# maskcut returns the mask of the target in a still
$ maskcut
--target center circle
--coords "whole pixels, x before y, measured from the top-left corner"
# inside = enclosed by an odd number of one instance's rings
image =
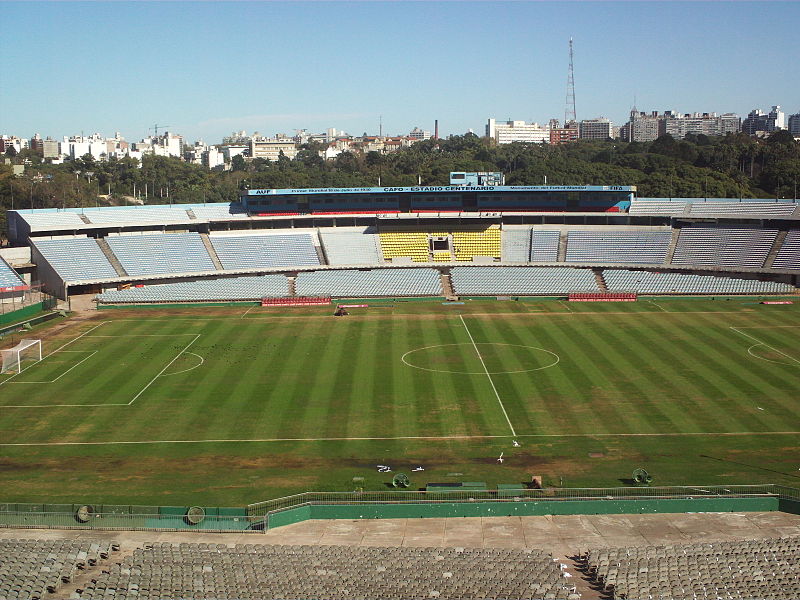
[[[477,375],[511,374],[537,371],[555,366],[560,360],[559,354],[542,348],[518,344],[498,343],[452,343],[428,346],[410,350],[401,357],[402,362],[409,367],[431,372]],[[495,363],[501,365],[505,362],[502,357],[513,355],[516,360],[531,364],[530,368],[508,369],[498,369]],[[486,370],[469,370],[463,350],[454,350],[462,346],[468,347],[473,359],[481,361]],[[519,348],[528,350],[527,356],[520,358]],[[477,347],[478,353],[474,352]]]

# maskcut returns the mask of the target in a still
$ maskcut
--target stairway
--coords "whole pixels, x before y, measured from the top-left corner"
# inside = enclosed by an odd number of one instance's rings
[[[191,208],[187,208],[189,209],[186,209],[187,215],[188,215],[190,219],[196,220],[197,218],[196,214],[194,212]]]
[[[289,295],[293,297],[296,296],[296,275],[287,275]]]
[[[665,259],[665,264],[671,264],[675,251],[678,241],[680,233],[680,229],[672,229],[672,235]]]
[[[104,238],[97,238],[96,241],[99,247],[117,273],[121,277],[127,277],[128,274],[123,267]]]
[[[91,224],[91,222],[85,214],[81,213],[79,215],[80,218],[84,223]]]
[[[441,284],[444,297],[449,301],[457,301],[458,297],[455,293],[450,276],[449,272],[440,272],[440,278]]]
[[[596,269],[592,269],[599,289],[603,292],[607,292],[609,291],[606,283],[603,277],[602,270],[598,268]]]
[[[568,241],[568,230],[561,230],[560,232],[558,252],[557,259],[558,262],[565,262],[566,258],[567,245]]]
[[[789,231],[779,231],[773,244],[768,254],[764,264],[764,268],[771,268],[773,264],[774,260],[783,244],[786,237]]]
[[[204,233],[200,233],[201,239],[214,265],[217,270],[225,270],[209,238],[208,234]]]

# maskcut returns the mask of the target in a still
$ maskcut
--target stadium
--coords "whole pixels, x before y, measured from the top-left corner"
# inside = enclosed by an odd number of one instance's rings
[[[793,200],[640,197],[632,186],[506,186],[500,173],[456,172],[445,186],[244,190],[236,202],[7,211],[9,248],[0,251],[0,329],[4,373],[0,377],[0,548],[12,561],[0,562],[0,598],[147,599],[186,598],[548,598],[800,598],[800,489],[797,439],[800,434],[800,202]]]

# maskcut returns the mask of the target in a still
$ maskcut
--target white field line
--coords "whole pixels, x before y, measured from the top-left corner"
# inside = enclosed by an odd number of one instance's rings
[[[194,335],[198,335],[191,333],[176,333],[174,334],[131,334],[109,335],[97,335],[85,336],[88,338],[114,338],[114,339],[130,337],[172,337]]]
[[[159,377],[182,355],[187,351],[189,347],[197,341],[201,334],[196,334],[195,336],[170,362],[154,377],[139,391],[127,405],[132,405],[155,381]]]
[[[557,301],[570,313],[575,313],[567,303],[561,300]]]
[[[64,348],[87,335],[88,334],[101,326],[110,322],[111,321],[104,321],[97,325],[87,330],[87,331],[66,343],[61,346],[49,354],[43,357],[42,361],[60,351]],[[19,372],[13,375],[4,381],[0,382],[0,386],[4,385],[29,368],[41,362],[40,360],[26,367]]]
[[[659,433],[601,433],[545,434],[495,435],[429,436],[371,437],[334,437],[312,438],[275,438],[164,440],[117,441],[95,442],[34,442],[0,443],[0,447],[53,446],[95,446],[118,445],[230,443],[262,443],[317,442],[376,441],[413,440],[436,441],[527,438],[582,438],[613,437],[672,437],[695,436],[715,436],[738,437],[743,436],[800,435],[800,431],[769,431],[765,432],[681,432]],[[75,405],[79,406],[92,406],[90,405]]]
[[[53,383],[57,381],[72,370],[99,352],[96,350],[94,351],[64,351],[67,352],[87,352],[90,354],[84,358],[71,367],[65,371],[60,375],[54,379],[49,381],[34,382],[32,381],[13,381],[12,384],[33,384],[31,383],[46,384]],[[62,361],[56,361],[57,364]]]
[[[788,363],[781,361],[777,361],[760,356],[757,354],[753,353],[753,349],[765,345],[760,343],[758,344],[754,344],[748,348],[748,354],[753,357],[762,360],[776,364],[779,364],[789,366],[794,366],[790,363]]]
[[[665,309],[659,304],[652,300],[648,300],[648,302],[652,304],[661,310],[662,311],[668,313],[672,311],[668,311]]]
[[[729,328],[759,344],[766,347],[796,363],[800,366],[800,360],[781,351],[760,340],[749,334],[744,332],[737,328],[731,326]]]
[[[485,373],[490,382],[492,388],[504,415],[508,425],[511,431],[512,435],[516,435],[516,433],[494,383],[491,375],[487,368],[483,359],[462,315],[458,315],[462,322],[479,359],[483,367]]]
[[[173,373],[168,373],[162,376],[170,376],[184,373],[190,371],[203,365],[204,363],[204,357],[192,352],[185,352],[185,354],[194,356],[200,359],[200,362],[193,366]]]
[[[244,319],[248,313],[252,310],[257,307],[257,305],[253,305],[255,306],[252,306],[246,311],[241,315],[240,319]]]

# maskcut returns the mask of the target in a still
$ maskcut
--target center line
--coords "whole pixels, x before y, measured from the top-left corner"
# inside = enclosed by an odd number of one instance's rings
[[[495,395],[504,415],[513,436],[516,436],[516,433],[501,399],[491,376],[477,347],[465,321],[463,315],[459,315],[462,322],[485,372],[485,373],[489,380]]]

